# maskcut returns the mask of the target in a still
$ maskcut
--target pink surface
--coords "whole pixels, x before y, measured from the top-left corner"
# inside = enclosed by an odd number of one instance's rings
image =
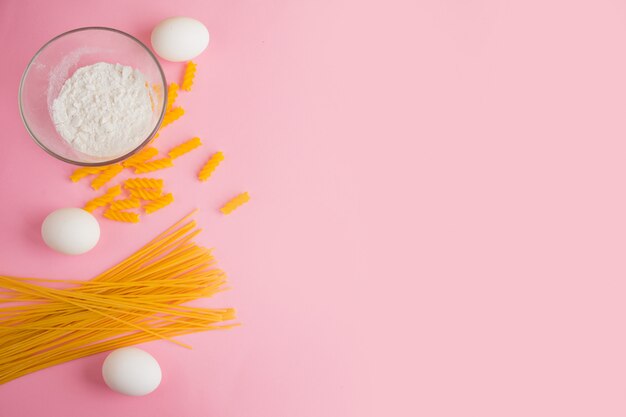
[[[2,150],[0,157],[1,273],[86,279],[120,260],[191,208],[201,207],[199,220],[206,231],[199,241],[212,246],[231,279],[232,290],[209,303],[237,306],[242,328],[185,337],[195,347],[191,352],[161,341],[143,346],[160,360],[164,373],[163,386],[146,398],[127,398],[109,391],[98,378],[103,354],[43,371],[0,386],[0,417],[149,416],[153,417],[490,416],[623,416],[626,412],[626,339],[623,332],[626,229],[625,167],[626,107],[626,7],[622,1],[356,1],[252,1],[0,0]],[[16,101],[18,80],[30,56],[50,37],[77,26],[106,25],[125,30],[147,42],[152,25],[171,15],[190,15],[203,21],[212,33],[210,48],[198,59],[199,75],[193,93],[180,96],[187,113],[161,140],[176,143],[194,134],[206,138],[206,146],[163,175],[178,199],[175,205],[135,226],[102,221],[103,239],[95,251],[75,259],[53,254],[42,245],[37,232],[42,218],[56,207],[81,205],[90,194],[86,184],[73,185],[66,180],[71,168],[48,157],[31,142],[20,122]],[[210,182],[199,185],[192,176],[207,154],[221,148],[228,158]],[[252,202],[228,218],[215,211],[225,199],[243,190],[251,191]],[[180,78],[181,65],[165,64],[169,80]]]

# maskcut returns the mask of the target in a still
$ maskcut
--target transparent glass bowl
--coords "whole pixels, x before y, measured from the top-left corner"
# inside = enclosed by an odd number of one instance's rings
[[[156,57],[142,42],[130,35],[115,29],[104,27],[86,27],[72,30],[59,35],[48,42],[37,52],[28,65],[22,77],[19,90],[19,104],[21,116],[26,128],[35,142],[49,154],[67,163],[84,166],[102,166],[122,161],[140,150],[150,142],[158,130],[165,112],[167,92],[165,75]],[[153,91],[153,127],[137,147],[121,155],[102,157],[84,154],[74,149],[57,131],[53,122],[50,109],[54,100],[58,95],[65,81],[80,67],[98,62],[105,62],[132,66],[142,72]]]

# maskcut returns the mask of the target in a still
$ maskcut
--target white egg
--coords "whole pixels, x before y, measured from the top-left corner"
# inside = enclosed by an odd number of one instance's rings
[[[65,254],[74,255],[82,254],[92,249],[98,243],[100,236],[100,230],[99,223],[93,215],[83,209],[77,208],[63,208],[50,213],[45,219],[42,225],[41,230],[42,237],[47,246],[57,251]]]
[[[115,391],[126,395],[135,396],[140,396],[148,394],[155,390],[159,386],[162,376],[161,369],[155,358],[146,351],[133,347],[127,347],[118,349],[110,353],[105,360],[102,367],[102,374],[105,382],[108,387]]]
[[[151,36],[151,42],[154,49],[158,55],[167,60],[175,62],[187,61],[193,59],[205,50],[209,43],[209,33],[206,27],[199,21],[195,19],[187,17],[171,17],[160,22],[153,30]]]

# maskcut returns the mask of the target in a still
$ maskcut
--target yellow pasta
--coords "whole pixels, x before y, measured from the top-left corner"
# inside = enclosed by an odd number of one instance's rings
[[[153,147],[146,147],[136,154],[123,161],[122,164],[125,167],[132,167],[137,164],[143,163],[149,160],[158,155],[158,150]]]
[[[161,189],[163,186],[163,179],[145,178],[131,178],[124,181],[125,188],[130,189],[136,189],[140,188],[145,189]]]
[[[138,213],[120,211],[116,210],[109,209],[104,212],[103,216],[108,219],[117,221],[119,222],[136,223],[140,222]]]
[[[173,159],[177,158],[193,150],[202,145],[200,138],[195,137],[175,147],[168,152],[168,156]]]
[[[224,160],[224,156],[222,152],[217,152],[210,157],[210,158],[201,169],[198,175],[199,180],[204,181],[208,180],[208,179],[220,163]]]
[[[91,280],[56,280],[0,276],[0,385],[36,371],[94,354],[159,339],[169,341],[185,347],[189,346],[177,340],[178,336],[196,332],[234,327],[224,322],[236,318],[233,308],[211,308],[186,305],[191,301],[212,296],[223,290],[227,278],[222,271],[214,267],[215,260],[209,250],[194,243],[193,238],[200,232],[195,223],[185,218],[161,234],[125,260]]]
[[[144,209],[147,214],[149,214],[161,209],[170,204],[174,201],[171,192],[161,197],[152,201],[144,206]]]
[[[172,159],[168,157],[163,158],[134,165],[135,174],[139,174],[151,172],[162,169],[172,167],[173,165]]]
[[[181,117],[184,113],[184,109],[181,107],[176,107],[174,108],[173,108],[165,114],[162,121],[161,128],[162,128],[170,124]]]
[[[71,174],[70,178],[72,182],[77,182],[82,179],[90,175],[94,175],[98,174],[103,170],[107,168],[105,167],[82,167],[77,169]]]
[[[116,176],[123,170],[123,166],[120,164],[116,164],[108,167],[104,170],[91,182],[91,186],[94,190],[98,190],[100,188]]]
[[[188,61],[183,78],[181,88],[186,91],[191,91],[191,87],[192,87],[195,76],[197,65],[192,61]]]
[[[245,192],[240,194],[233,198],[224,205],[220,210],[224,214],[229,214],[242,205],[246,203],[250,200],[249,192]]]
[[[178,95],[178,93],[179,87],[177,83],[174,82],[169,85],[168,90],[168,94],[166,108],[166,112],[169,112],[172,108],[175,101]]]
[[[105,206],[109,204],[116,197],[121,194],[122,190],[120,184],[110,188],[101,196],[95,198],[87,202],[84,209],[89,212],[93,212],[96,208]]]
[[[110,210],[118,211],[128,209],[135,208],[139,208],[141,205],[139,198],[133,197],[124,199],[112,201],[109,206]]]
[[[162,190],[150,190],[138,188],[136,189],[130,189],[129,191],[132,197],[138,198],[143,200],[150,201],[158,199],[162,196]]]

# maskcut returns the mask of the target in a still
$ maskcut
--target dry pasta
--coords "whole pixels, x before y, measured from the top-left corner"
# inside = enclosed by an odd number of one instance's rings
[[[240,194],[233,198],[225,204],[220,210],[224,214],[229,214],[242,205],[248,202],[250,199],[248,192],[245,192]]]
[[[231,308],[210,308],[186,305],[187,302],[211,296],[223,290],[226,279],[222,271],[214,267],[214,258],[209,250],[194,243],[193,239],[200,231],[194,222],[185,218],[167,230],[122,262],[90,280],[54,280],[0,276],[0,385],[33,372],[76,359],[106,351],[158,339],[167,340],[185,347],[189,346],[176,340],[177,336],[202,331],[228,328],[234,326],[223,322],[234,319],[235,311]]]
[[[166,112],[169,112],[172,108],[175,101],[178,95],[178,93],[179,87],[177,83],[174,82],[169,85],[168,90],[168,94],[166,106]]]
[[[72,182],[77,182],[86,177],[90,175],[94,175],[98,174],[107,167],[82,167],[77,169],[71,174],[70,178]]]
[[[143,200],[150,201],[158,199],[162,196],[162,191],[160,190],[135,189],[134,189],[130,189],[129,191],[132,197],[138,198]]]
[[[128,209],[135,208],[139,208],[141,205],[140,199],[135,197],[125,198],[127,199],[116,200],[112,201],[109,206],[110,210],[118,211]]]
[[[123,166],[119,164],[115,164],[108,167],[104,170],[91,182],[91,186],[94,190],[98,190],[100,188],[116,176],[123,170]]]
[[[153,147],[147,147],[142,150],[136,154],[130,157],[126,160],[121,163],[125,167],[132,167],[137,164],[146,162],[147,161],[158,155],[158,150]]]
[[[130,189],[135,189],[139,188],[148,189],[161,189],[163,186],[163,179],[145,178],[131,178],[124,181],[125,188]]]
[[[138,213],[121,211],[109,209],[104,212],[103,216],[108,219],[118,221],[118,222],[137,223],[140,221]]]
[[[173,165],[172,159],[168,157],[159,159],[138,164],[134,165],[135,174],[139,174],[151,172],[162,169],[172,167]]]
[[[190,139],[175,147],[168,152],[168,156],[173,159],[177,158],[197,148],[202,145],[202,143],[199,137],[195,137]]]
[[[170,204],[174,201],[172,193],[169,193],[165,195],[148,203],[144,207],[145,213],[149,214],[161,209]]]
[[[191,87],[192,87],[195,76],[197,65],[192,61],[188,61],[183,78],[181,88],[186,91],[191,91]]]
[[[110,188],[101,196],[95,198],[87,202],[84,209],[89,212],[93,212],[96,208],[105,206],[109,204],[116,197],[121,194],[122,190],[120,184]]]
[[[174,108],[173,108],[168,112],[164,115],[161,127],[162,128],[170,124],[181,117],[184,113],[184,109],[181,107],[176,107]]]
[[[202,181],[206,181],[217,167],[224,159],[224,156],[222,152],[217,152],[210,157],[210,158],[201,169],[198,174],[198,178]]]

